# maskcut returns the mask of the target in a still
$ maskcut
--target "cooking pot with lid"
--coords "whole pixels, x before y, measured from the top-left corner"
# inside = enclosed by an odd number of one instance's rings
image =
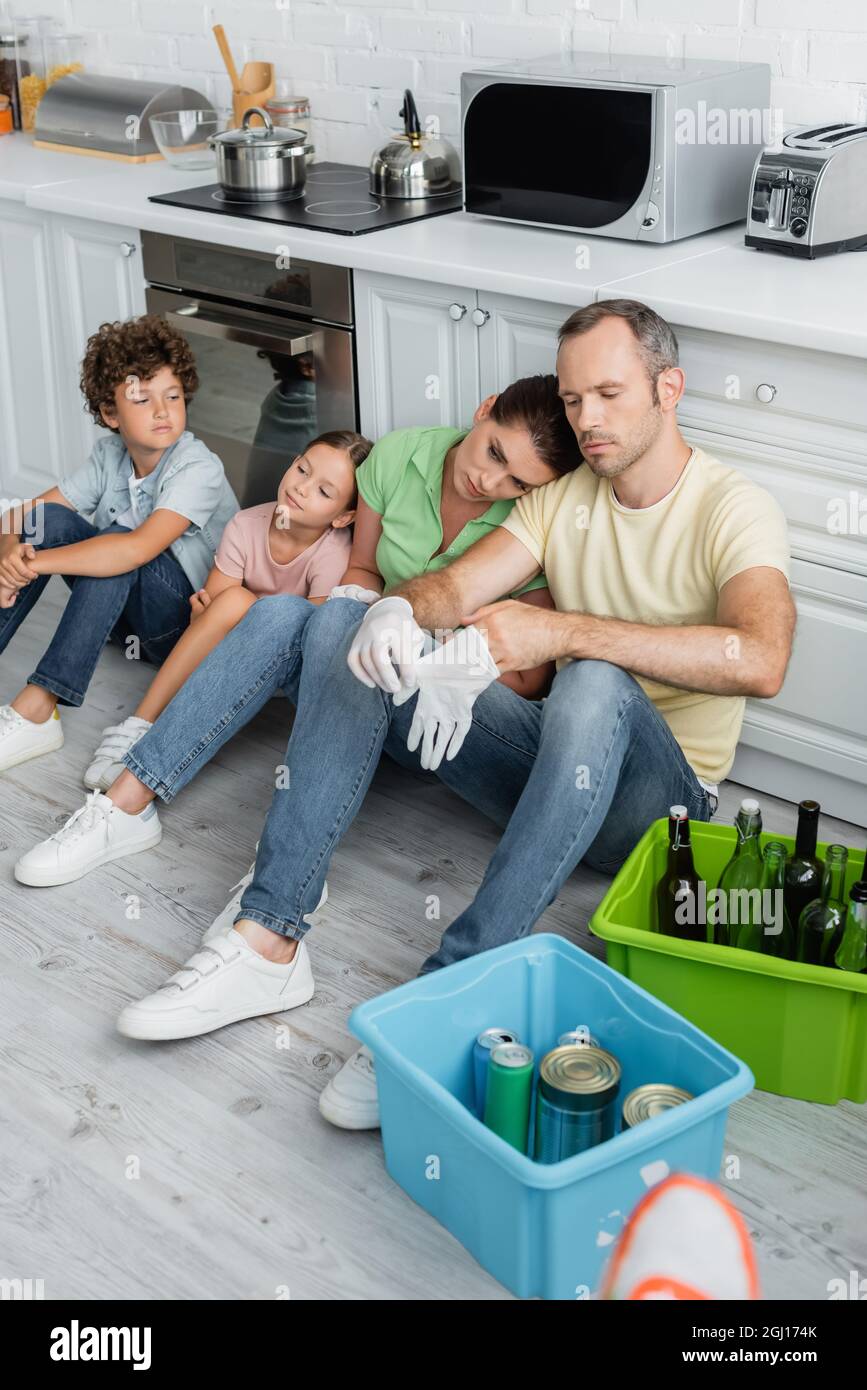
[[[291,127],[275,126],[268,112],[257,106],[245,111],[240,128],[223,132],[210,137],[208,143],[216,154],[218,180],[225,191],[235,198],[252,201],[300,197],[306,184],[307,156],[314,152],[314,146],[308,142],[305,131]],[[259,116],[264,123],[260,126],[250,126],[252,116]]]

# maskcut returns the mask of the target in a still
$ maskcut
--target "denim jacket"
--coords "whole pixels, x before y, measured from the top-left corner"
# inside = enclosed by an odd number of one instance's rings
[[[165,451],[140,500],[145,516],[158,509],[170,509],[189,519],[190,525],[168,548],[196,590],[205,584],[225,525],[240,507],[225,475],[220,458],[190,432],[186,431]],[[113,433],[99,437],[86,464],[62,477],[57,485],[65,498],[100,530],[109,527],[128,509],[130,503],[129,480],[132,461],[121,437]]]

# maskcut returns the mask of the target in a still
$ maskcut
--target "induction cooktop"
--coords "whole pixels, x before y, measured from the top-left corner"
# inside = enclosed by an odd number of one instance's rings
[[[462,209],[462,191],[459,186],[452,192],[421,199],[384,198],[369,193],[367,168],[325,161],[311,165],[307,174],[306,184],[300,195],[276,200],[238,200],[216,184],[152,196],[149,201],[183,208],[324,231],[342,235],[358,235],[407,222],[436,216]]]

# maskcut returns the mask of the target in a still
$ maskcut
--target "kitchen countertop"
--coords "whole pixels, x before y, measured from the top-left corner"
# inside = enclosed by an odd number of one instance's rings
[[[458,212],[352,237],[196,212],[148,202],[149,196],[215,181],[210,169],[182,173],[162,163],[132,165],[35,149],[30,137],[19,134],[0,138],[0,198],[12,198],[36,209],[271,253],[284,246],[297,258],[574,306],[613,295],[645,300],[674,324],[827,351],[867,357],[867,253],[852,252],[808,262],[744,247],[742,223],[666,245],[642,244],[497,222]]]

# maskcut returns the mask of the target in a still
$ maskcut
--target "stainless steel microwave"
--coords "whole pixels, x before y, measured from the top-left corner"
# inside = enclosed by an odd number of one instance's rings
[[[762,64],[587,54],[525,62],[462,74],[461,91],[464,206],[470,214],[629,240],[668,242],[741,220],[746,216],[753,167],[773,128],[770,109],[770,67]]]

